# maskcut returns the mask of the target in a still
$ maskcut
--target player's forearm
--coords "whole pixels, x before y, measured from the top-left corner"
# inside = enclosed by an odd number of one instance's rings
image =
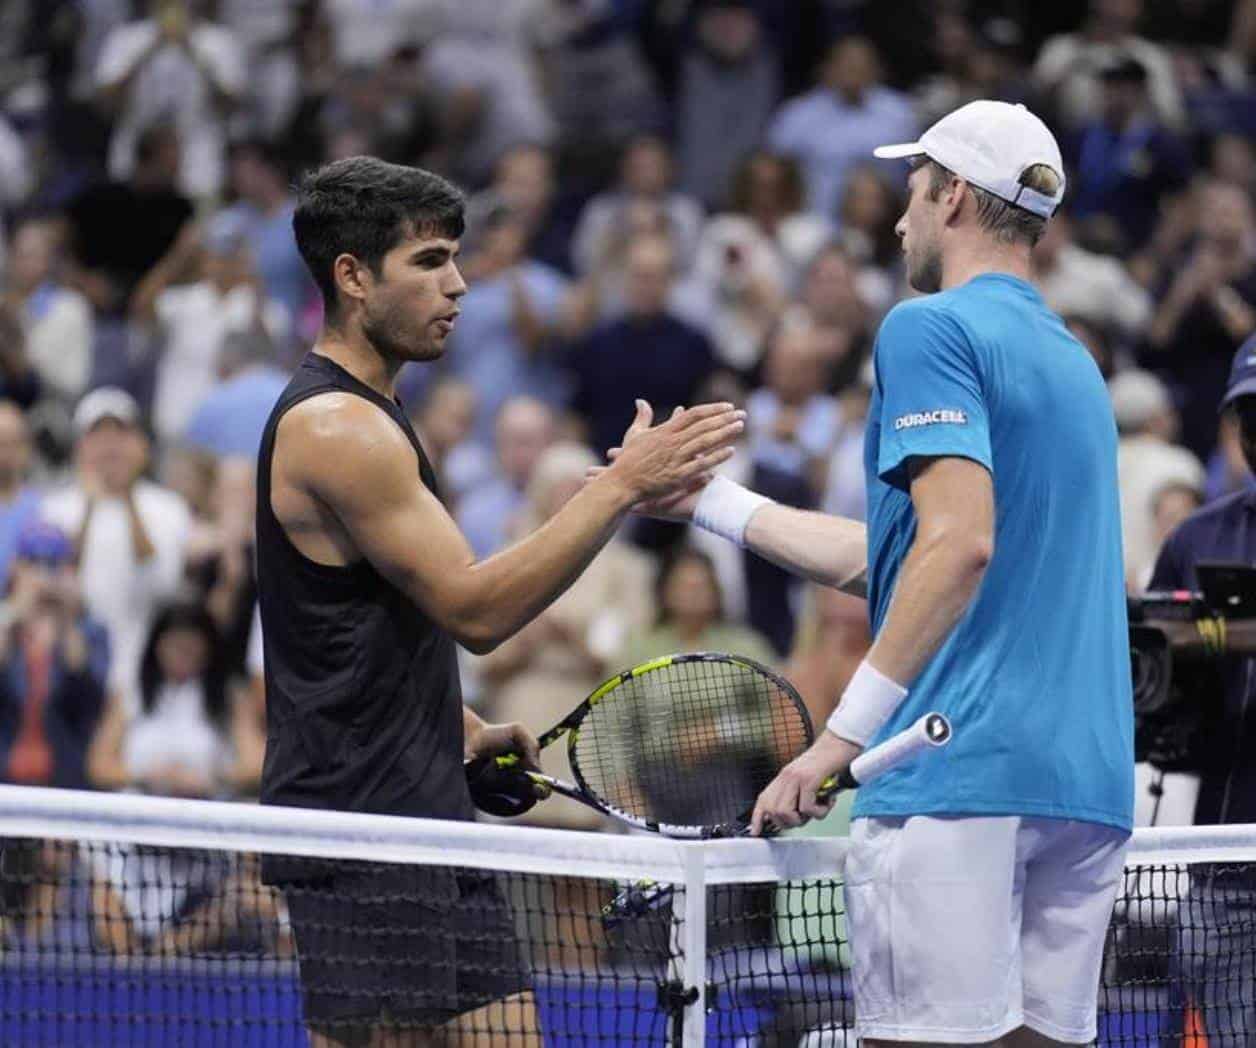
[[[909,687],[960,621],[979,588],[992,553],[990,541],[977,536],[956,534],[952,529],[918,536],[904,561],[885,621],[866,659],[883,674],[904,687]]]
[[[867,538],[865,525],[855,520],[797,509],[771,502],[755,512],[746,528],[745,537],[747,548],[782,568],[823,585],[841,589],[856,596],[866,596]]]
[[[462,601],[458,601],[458,640],[473,651],[488,652],[523,627],[569,587],[614,534],[615,529],[632,504],[633,496],[611,477],[589,483],[540,529],[507,549],[470,567]]]

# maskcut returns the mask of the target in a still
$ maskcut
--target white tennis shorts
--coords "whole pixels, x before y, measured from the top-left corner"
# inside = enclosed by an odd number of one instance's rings
[[[1023,1025],[1056,1040],[1081,1043],[1095,1039],[1098,988],[1105,936],[1123,872],[1127,833],[1091,823],[1028,817],[914,817],[906,818],[859,818],[853,823],[844,883],[852,959],[857,1033],[859,1037],[961,1044],[994,1040]]]

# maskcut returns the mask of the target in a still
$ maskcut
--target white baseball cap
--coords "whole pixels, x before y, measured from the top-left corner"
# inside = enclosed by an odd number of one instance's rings
[[[990,100],[977,100],[963,106],[937,121],[916,142],[878,147],[873,151],[877,158],[899,158],[925,155],[958,176],[1008,202],[1045,218],[1052,215],[1063,198],[1065,187],[1063,162],[1056,139],[1044,123],[1023,105]],[[1060,176],[1060,185],[1055,195],[1047,195],[1021,185],[1019,180],[1024,171],[1035,164],[1046,164]]]
[[[79,401],[74,412],[73,421],[76,432],[81,435],[89,431],[99,422],[107,418],[116,420],[128,425],[135,426],[139,424],[139,411],[137,403],[129,393],[117,387],[100,387],[88,393]]]

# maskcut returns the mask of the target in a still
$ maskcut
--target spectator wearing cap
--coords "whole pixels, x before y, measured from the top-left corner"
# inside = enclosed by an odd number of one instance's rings
[[[1079,126],[1100,108],[1099,99],[1102,89],[1098,74],[1116,59],[1131,55],[1147,70],[1150,102],[1159,121],[1177,130],[1185,125],[1185,112],[1171,58],[1164,48],[1137,35],[1135,30],[1143,13],[1143,0],[1090,0],[1087,19],[1078,31],[1050,37],[1040,51],[1033,69],[1034,82],[1066,125]]]
[[[87,751],[105,704],[110,649],[104,627],[83,611],[75,575],[73,543],[62,530],[42,521],[31,521],[18,536],[15,558],[0,612],[0,766],[4,783],[75,788],[86,787],[85,763]]]
[[[1129,369],[1116,374],[1108,385],[1120,437],[1118,448],[1118,474],[1121,504],[1123,543],[1127,584],[1132,591],[1142,589],[1150,573],[1158,547],[1155,537],[1154,505],[1157,494],[1169,484],[1178,483],[1202,490],[1204,471],[1198,459],[1188,450],[1174,444],[1179,428],[1179,421],[1168,390],[1158,378],[1146,371]]]
[[[129,393],[114,387],[102,387],[85,396],[75,410],[77,479],[44,499],[40,515],[72,536],[78,555],[79,581],[88,612],[108,629],[112,653],[111,681],[128,680],[136,673],[141,647],[154,609],[174,594],[183,575],[185,547],[190,527],[190,513],[181,496],[144,478],[150,443],[140,423],[138,406]]]
[[[1256,927],[1251,922],[1252,882],[1250,871],[1235,874],[1219,869],[1191,881],[1191,895],[1181,903],[1192,916],[1191,927],[1177,937],[1173,958],[1175,981],[1191,995],[1206,1036],[1212,1044],[1223,1044],[1235,1029],[1251,1029],[1256,1017],[1256,970],[1233,961],[1256,950]],[[1256,823],[1256,719],[1250,714],[1256,701],[1256,665],[1248,647],[1239,641],[1217,662],[1220,687],[1214,703],[1202,719],[1198,752],[1205,756],[1197,769],[1200,781],[1192,822],[1201,825]],[[1207,504],[1174,529],[1160,551],[1150,583],[1151,590],[1199,590],[1197,565],[1207,560],[1256,565],[1256,491],[1248,487]],[[1238,441],[1250,470],[1256,467],[1256,337],[1248,339],[1236,352],[1220,409],[1237,423]]]
[[[10,570],[15,556],[18,537],[30,522],[38,519],[41,493],[27,482],[31,456],[31,438],[25,415],[13,401],[0,400],[0,594],[7,588]]]
[[[178,441],[199,405],[218,380],[219,352],[226,334],[250,330],[264,334],[279,345],[290,331],[289,317],[281,303],[267,297],[248,242],[246,229],[239,216],[223,212],[203,226],[194,222],[185,227],[172,249],[141,282],[131,301],[132,320],[157,334],[160,344],[152,409],[155,433],[162,441]],[[195,282],[174,286],[191,275]]]
[[[1185,188],[1191,169],[1189,153],[1176,134],[1157,118],[1147,99],[1147,70],[1137,58],[1125,54],[1100,71],[1101,93],[1096,117],[1083,125],[1077,134],[1065,142],[1065,153],[1075,175],[1071,211],[1088,232],[1084,239],[1120,254],[1142,248],[1154,230],[1163,200]]]
[[[794,156],[801,165],[807,185],[809,209],[829,219],[835,218],[847,174],[856,164],[863,163],[877,145],[898,135],[905,141],[916,138],[917,122],[909,99],[882,83],[880,58],[871,41],[861,36],[846,36],[833,45],[822,68],[819,86],[806,94],[785,104],[776,114],[768,131],[768,142],[773,150]]]

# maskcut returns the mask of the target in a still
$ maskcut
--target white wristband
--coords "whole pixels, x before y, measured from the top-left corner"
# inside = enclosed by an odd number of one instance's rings
[[[740,546],[745,546],[745,531],[752,516],[760,507],[773,501],[717,474],[705,488],[699,498],[693,513],[693,524],[729,540]]]
[[[875,669],[868,661],[864,660],[860,664],[846,688],[838,705],[828,719],[826,726],[832,733],[861,746],[866,746],[908,695],[908,690]]]

